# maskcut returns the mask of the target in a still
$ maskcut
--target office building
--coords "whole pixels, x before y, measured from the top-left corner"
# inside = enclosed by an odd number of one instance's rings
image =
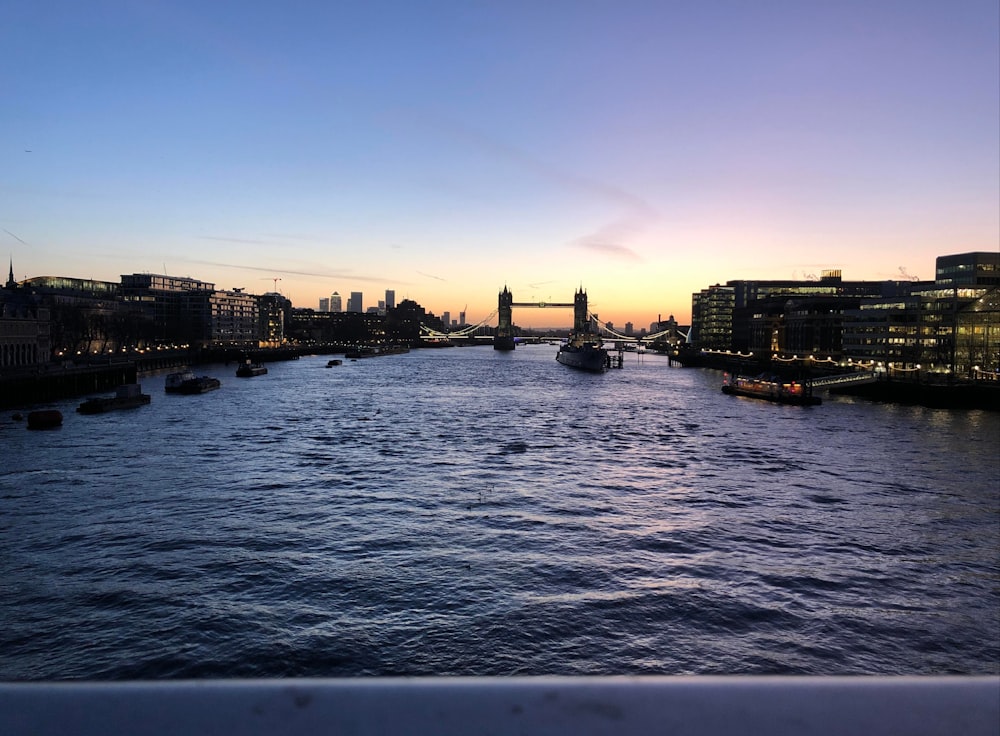
[[[395,290],[386,290],[385,295],[385,309],[394,309],[396,305],[395,300]]]
[[[259,343],[261,347],[280,347],[285,341],[285,322],[291,311],[291,301],[278,293],[272,293],[258,297],[259,333]]]
[[[214,291],[205,296],[207,319],[201,326],[202,331],[197,342],[220,346],[238,346],[257,347],[261,337],[258,297],[245,293],[241,288],[228,291]]]
[[[151,274],[121,275],[121,296],[125,306],[137,312],[150,328],[150,342],[162,344],[188,344],[204,338],[203,326],[208,319],[208,298],[215,290],[215,284],[190,278]]]
[[[979,252],[937,257],[936,262],[936,281],[913,283],[910,292],[904,295],[863,300],[856,308],[845,312],[843,331],[843,355],[855,360],[871,361],[902,370],[919,369],[934,372],[950,372],[962,376],[1000,370],[1000,253]]]
[[[354,313],[363,313],[363,296],[362,292],[351,292],[347,305],[347,312]]]
[[[335,313],[339,313],[343,311],[342,299],[338,292],[334,292],[330,297],[329,306],[329,311]]]
[[[733,314],[735,303],[735,287],[715,285],[692,295],[692,310],[691,343],[701,348],[717,350],[727,350],[732,348]]]

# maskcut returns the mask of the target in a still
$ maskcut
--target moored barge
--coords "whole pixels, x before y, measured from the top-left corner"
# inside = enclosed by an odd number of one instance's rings
[[[150,403],[151,399],[150,395],[142,393],[140,384],[126,384],[117,388],[116,394],[111,396],[92,398],[85,401],[78,406],[76,412],[83,414],[98,414],[115,410],[135,408]]]
[[[728,395],[742,396],[770,401],[777,403],[799,405],[817,405],[821,403],[821,399],[813,394],[810,382],[784,380],[776,376],[762,375],[754,377],[735,376],[725,372],[721,391]]]

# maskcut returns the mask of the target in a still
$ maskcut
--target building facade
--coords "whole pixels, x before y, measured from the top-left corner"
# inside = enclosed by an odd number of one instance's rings
[[[1000,367],[1000,314],[998,308],[1000,285],[1000,254],[979,252],[942,256],[936,260],[936,282],[913,284],[909,293],[902,296],[865,300],[846,315],[843,334],[844,355],[854,360],[880,363],[884,366],[909,370],[916,369],[967,376],[983,372],[997,372]]]
[[[245,293],[240,289],[229,291],[213,291],[207,295],[206,319],[203,323],[204,331],[198,342],[202,345],[229,347],[257,347],[260,341],[260,324],[258,304],[258,297]]]
[[[21,284],[22,288],[34,293],[49,311],[51,319],[50,339],[53,357],[64,358],[97,353],[117,352],[122,348],[142,346],[151,339],[151,332],[141,317],[123,308],[120,296],[120,283],[74,278],[41,276],[27,279]]]
[[[0,289],[0,373],[23,369],[49,362],[51,353],[50,332],[51,324],[49,311],[35,294],[15,282],[11,263],[10,274],[4,288]]]
[[[121,297],[126,307],[132,309],[146,319],[152,327],[153,341],[159,344],[189,344],[205,339],[206,325],[210,315],[210,296],[215,290],[214,284],[190,278],[150,274],[121,275]]]
[[[273,292],[257,297],[259,334],[258,339],[261,347],[278,347],[286,343],[285,330],[291,311],[291,302],[281,294]]]
[[[692,296],[692,321],[690,339],[692,345],[700,348],[714,350],[732,350],[733,318],[736,301],[735,289],[730,286],[714,285]]]

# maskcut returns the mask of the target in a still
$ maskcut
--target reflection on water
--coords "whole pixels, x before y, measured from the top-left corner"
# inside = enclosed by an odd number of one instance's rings
[[[92,417],[77,416],[67,401],[61,430],[36,434],[5,417],[0,422],[5,455],[0,471],[0,586],[0,678],[272,676],[763,673],[997,673],[1000,629],[997,415],[894,406],[833,397],[818,407],[789,407],[722,395],[716,372],[670,367],[658,356],[627,357],[625,368],[594,377],[556,364],[551,346],[523,346],[510,355],[483,348],[428,350],[326,367],[327,356],[271,365],[268,376],[238,380],[223,365],[202,371],[223,378],[221,390],[198,396],[165,395],[162,375],[142,380],[153,404],[136,410]]]

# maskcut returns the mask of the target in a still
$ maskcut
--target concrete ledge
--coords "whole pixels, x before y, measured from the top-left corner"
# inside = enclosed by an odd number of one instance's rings
[[[770,736],[856,734],[860,736],[946,734],[996,736],[1000,731],[1000,677],[784,677],[391,678],[126,682],[0,683],[0,734],[7,736],[35,735],[180,734],[288,735],[351,734],[438,734],[443,736],[477,734],[614,734],[695,734],[705,736],[749,734]]]

